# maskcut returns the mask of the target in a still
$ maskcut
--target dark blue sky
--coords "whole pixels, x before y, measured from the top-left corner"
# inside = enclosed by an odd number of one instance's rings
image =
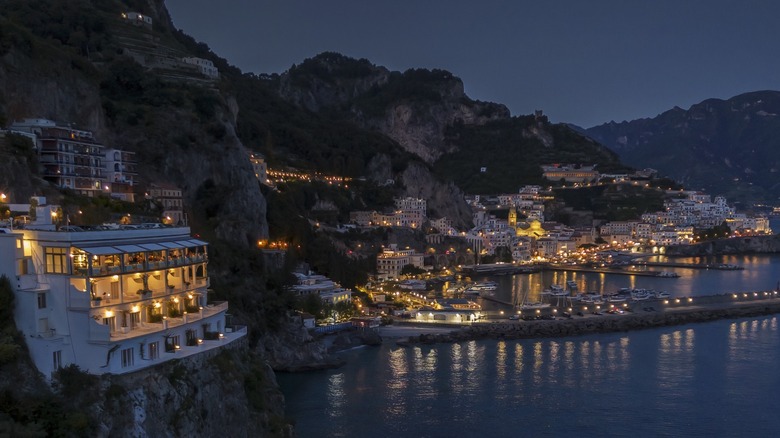
[[[421,67],[446,69],[463,79],[469,97],[506,104],[515,115],[542,109],[554,122],[565,121],[587,127],[607,121],[651,117],[676,105],[685,108],[709,97],[726,98],[748,91],[780,88],[780,1],[679,0],[625,1],[552,0],[548,1],[451,0],[445,1],[398,0],[382,2],[359,0],[233,0],[218,2],[211,0],[166,0],[175,25],[202,42],[246,72],[281,73],[290,66],[323,51],[335,51],[396,70]]]

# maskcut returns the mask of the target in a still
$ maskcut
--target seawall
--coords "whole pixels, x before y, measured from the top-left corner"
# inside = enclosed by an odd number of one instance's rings
[[[780,298],[743,302],[728,302],[679,308],[648,311],[640,310],[636,313],[630,313],[610,315],[588,315],[581,317],[575,316],[569,319],[480,323],[442,334],[425,334],[396,340],[397,345],[444,343],[483,339],[527,339],[574,336],[601,333],[623,332],[642,329],[712,321],[722,319],[730,319],[759,316],[780,313]],[[646,306],[654,306],[651,302]]]

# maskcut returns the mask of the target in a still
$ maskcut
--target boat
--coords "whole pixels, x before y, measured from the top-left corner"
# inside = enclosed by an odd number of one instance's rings
[[[610,303],[623,302],[627,301],[627,297],[624,295],[613,295],[607,298],[607,299]]]
[[[642,301],[650,299],[650,298],[655,296],[656,295],[652,291],[644,289],[636,289],[631,292],[631,299],[634,301]]]
[[[491,281],[487,281],[483,282],[480,282],[475,285],[486,291],[493,291],[497,290],[498,286],[499,285],[495,282]]]
[[[680,275],[678,273],[670,271],[661,271],[656,274],[656,277],[667,278],[678,278]]]
[[[558,285],[551,285],[550,288],[550,295],[555,296],[566,296],[570,294],[562,287]]]
[[[481,288],[477,288],[477,287],[472,286],[466,289],[465,289],[463,293],[466,295],[480,295],[481,291]]]
[[[410,280],[404,280],[399,283],[399,287],[402,289],[407,290],[422,291],[426,290],[426,282],[421,280],[408,279]]]
[[[659,299],[670,298],[671,296],[668,292],[664,291],[656,291],[655,293],[655,297]]]
[[[575,281],[573,280],[569,280],[565,282],[567,283],[566,284],[568,288],[568,289],[572,291],[577,289],[577,285]]]

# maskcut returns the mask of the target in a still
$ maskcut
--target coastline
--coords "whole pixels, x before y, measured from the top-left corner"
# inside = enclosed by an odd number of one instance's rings
[[[423,344],[448,343],[484,339],[524,339],[564,337],[603,333],[624,332],[652,328],[706,322],[722,319],[731,319],[769,315],[780,313],[780,302],[776,299],[760,300],[722,305],[693,306],[689,308],[670,309],[638,313],[629,313],[621,315],[589,315],[567,319],[527,321],[509,321],[480,323],[454,330],[450,327],[441,327],[437,333],[422,333],[396,339],[396,344],[400,346]],[[418,326],[407,326],[410,331],[421,328]]]

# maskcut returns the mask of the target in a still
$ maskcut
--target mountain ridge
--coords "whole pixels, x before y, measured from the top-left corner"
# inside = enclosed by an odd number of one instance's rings
[[[612,122],[585,129],[586,134],[618,153],[627,164],[642,167],[651,167],[695,189],[703,188],[714,194],[720,194],[747,202],[767,201],[780,198],[780,187],[773,182],[780,168],[780,92],[772,90],[761,90],[741,94],[728,99],[709,98],[692,105],[687,110],[675,107],[654,117],[616,123]]]

